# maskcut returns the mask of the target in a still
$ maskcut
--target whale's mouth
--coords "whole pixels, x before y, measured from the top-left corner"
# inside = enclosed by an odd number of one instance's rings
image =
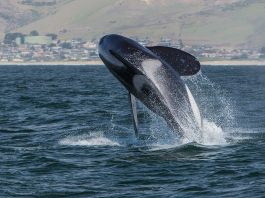
[[[137,59],[137,56],[131,55],[130,56],[132,57],[130,57],[127,55],[122,56],[121,54],[116,51],[112,50],[109,50],[110,54],[125,67],[129,70],[130,73],[135,74],[142,74],[142,70],[139,66],[139,63],[136,63],[131,60],[133,59]]]

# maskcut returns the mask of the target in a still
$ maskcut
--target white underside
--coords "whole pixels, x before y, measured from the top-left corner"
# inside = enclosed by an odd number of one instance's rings
[[[199,127],[202,128],[202,121],[199,109],[193,96],[191,93],[191,92],[186,84],[185,85],[187,92],[188,96],[191,106],[194,116],[197,122]]]

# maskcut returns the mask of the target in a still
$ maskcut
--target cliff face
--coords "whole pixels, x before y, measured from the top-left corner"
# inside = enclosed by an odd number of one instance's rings
[[[80,37],[86,39],[98,38],[105,34],[112,33],[118,33],[130,36],[150,37],[157,40],[163,37],[168,37],[174,39],[182,39],[184,42],[192,44],[202,44],[217,45],[229,47],[245,47],[258,48],[265,45],[265,37],[262,35],[265,30],[265,0],[160,0],[74,0],[23,0],[7,0],[8,4],[0,5],[0,31],[18,31],[27,33],[33,30],[37,30],[41,33],[57,33],[62,38],[73,38]]]

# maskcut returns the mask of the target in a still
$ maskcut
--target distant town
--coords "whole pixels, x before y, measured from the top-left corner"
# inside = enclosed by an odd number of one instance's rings
[[[41,35],[36,31],[32,31],[28,36],[20,33],[7,33],[4,39],[0,44],[0,64],[11,63],[23,63],[56,62],[79,62],[98,61],[99,59],[97,47],[98,40],[85,41],[79,38],[68,40],[60,40],[56,34]],[[231,49],[225,48],[225,49],[204,45],[187,45],[181,40],[176,41],[166,38],[161,38],[160,41],[155,42],[145,38],[131,37],[136,41],[145,46],[159,45],[179,48],[177,49],[182,49],[194,55],[200,60],[256,60],[265,59],[265,48],[257,50],[241,49]]]

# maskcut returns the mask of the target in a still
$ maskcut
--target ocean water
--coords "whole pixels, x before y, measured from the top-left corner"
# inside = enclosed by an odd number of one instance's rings
[[[203,117],[203,139],[199,141],[191,138],[180,140],[174,132],[170,131],[163,120],[156,116],[138,102],[140,129],[140,139],[135,139],[126,89],[102,66],[0,66],[0,197],[153,197],[265,197],[265,67],[229,66],[211,67],[203,66],[200,74],[184,79],[189,86],[200,109]]]

